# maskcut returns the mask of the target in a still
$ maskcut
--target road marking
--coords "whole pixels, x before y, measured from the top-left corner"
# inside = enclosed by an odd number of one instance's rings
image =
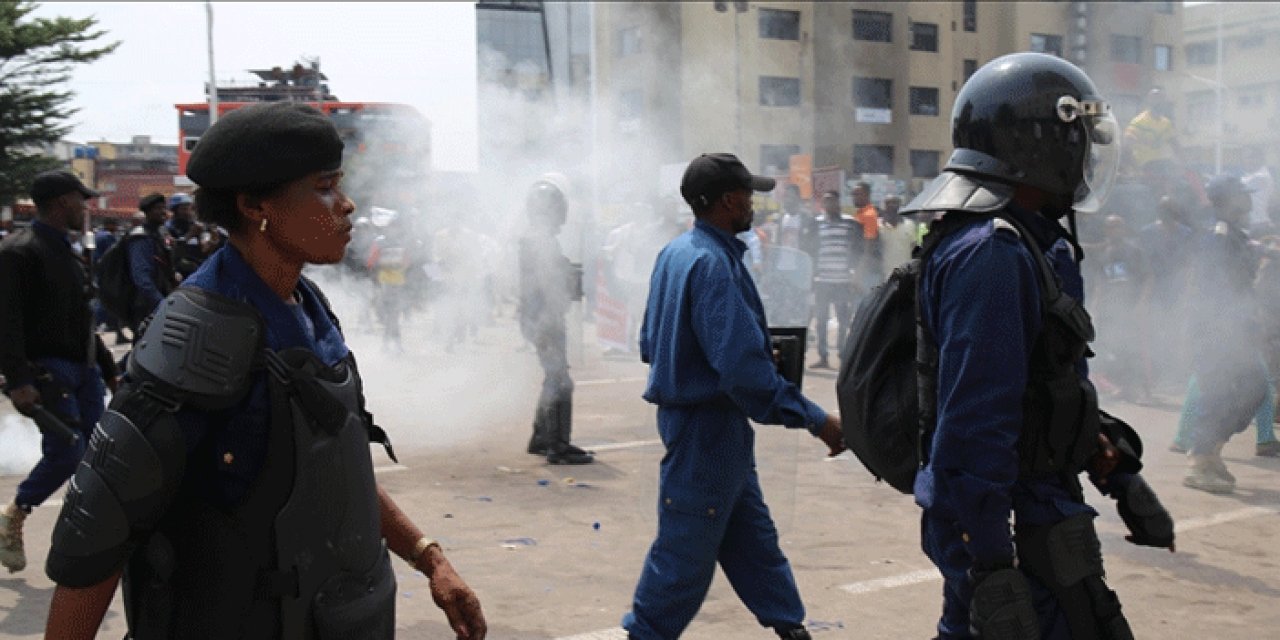
[[[613,384],[633,383],[640,382],[647,382],[648,377],[633,377],[629,378],[620,378],[600,379],[576,381],[575,386],[591,386]]]
[[[927,569],[842,585],[839,588],[855,595],[871,593],[888,589],[943,580],[937,569]],[[1280,514],[1280,510],[1255,506],[1179,521],[1175,525],[1175,532],[1184,533],[1221,524],[1258,517]]]
[[[400,472],[408,470],[408,467],[403,465],[398,465],[394,466],[390,466],[374,467],[375,474]]]
[[[621,628],[615,627],[575,635],[556,638],[555,640],[626,640],[628,636],[625,630]]]
[[[596,452],[622,450],[650,446],[661,445],[662,441],[657,438],[652,440],[642,440],[609,444],[597,445],[592,445],[588,447],[591,451]]]
[[[1234,521],[1270,515],[1280,514],[1277,509],[1254,506],[1201,517],[1187,519],[1182,521],[1175,520],[1175,533],[1185,532]]]
[[[859,594],[870,593],[887,589],[935,581],[941,581],[942,577],[938,570],[934,568],[909,572],[893,576],[868,580],[842,585],[839,588],[855,595]]]

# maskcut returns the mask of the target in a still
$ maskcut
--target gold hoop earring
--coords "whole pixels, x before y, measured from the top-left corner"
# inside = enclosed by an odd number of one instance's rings
[[[261,222],[259,228],[260,232],[261,232],[265,233],[268,225],[268,221],[265,217]]]

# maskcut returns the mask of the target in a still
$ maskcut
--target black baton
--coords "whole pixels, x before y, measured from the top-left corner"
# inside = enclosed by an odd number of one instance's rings
[[[80,438],[80,434],[73,430],[62,420],[42,405],[37,404],[32,407],[31,415],[40,431],[46,435],[62,439],[69,445],[73,446],[77,444]]]

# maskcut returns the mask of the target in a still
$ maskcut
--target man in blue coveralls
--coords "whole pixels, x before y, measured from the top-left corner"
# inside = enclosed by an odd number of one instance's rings
[[[659,533],[647,556],[630,611],[622,622],[630,637],[642,640],[678,638],[700,608],[719,562],[738,595],[763,626],[774,629],[782,639],[800,640],[810,638],[803,626],[805,613],[788,561],[779,548],[777,532],[764,503],[755,468],[751,421],[807,429],[837,454],[844,448],[839,420],[811,402],[777,372],[761,300],[742,257],[747,247],[733,236],[750,228],[753,217],[752,192],[773,190],[775,180],[754,175],[732,154],[705,154],[691,161],[682,179],[681,194],[694,210],[696,224],[661,250],[654,268],[640,340],[641,358],[651,367],[644,399],[658,406],[657,423],[666,451],[660,466]]]
[[[1070,62],[1051,56],[1026,52],[997,58],[973,74],[957,97],[951,124],[956,148],[945,170],[902,213],[943,212],[931,229],[922,260],[918,293],[921,336],[921,410],[929,427],[923,447],[925,461],[913,488],[922,509],[922,547],[944,576],[944,606],[937,632],[942,640],[1133,639],[1116,594],[1105,585],[1100,545],[1092,521],[1097,514],[1084,500],[1078,474],[1085,471],[1102,492],[1115,500],[1135,544],[1173,549],[1173,523],[1134,466],[1116,466],[1137,450],[1119,437],[1115,421],[1102,417],[1083,361],[1094,329],[1084,308],[1079,245],[1057,220],[1067,216],[1074,231],[1074,211],[1096,211],[1110,185],[1117,155],[1115,120],[1090,79]]]

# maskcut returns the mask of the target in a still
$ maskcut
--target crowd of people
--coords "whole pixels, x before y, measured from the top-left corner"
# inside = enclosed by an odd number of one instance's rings
[[[638,319],[622,339],[650,369],[643,399],[654,405],[665,454],[659,466],[659,524],[622,625],[635,640],[678,638],[697,614],[718,564],[759,623],[786,640],[807,640],[804,605],[756,477],[753,422],[807,430],[834,456],[845,448],[850,423],[814,404],[784,372],[769,337],[771,326],[812,327],[816,369],[842,369],[852,323],[859,313],[877,313],[873,289],[892,274],[912,274],[918,347],[904,357],[919,385],[914,500],[922,508],[920,547],[945,578],[939,639],[1023,640],[1133,639],[1118,596],[1105,582],[1101,549],[1080,476],[1115,502],[1134,544],[1174,550],[1173,521],[1141,474],[1138,434],[1098,408],[1098,394],[1147,401],[1171,384],[1186,390],[1181,421],[1171,446],[1191,458],[1185,486],[1218,494],[1236,486],[1220,455],[1227,438],[1258,422],[1257,455],[1280,456],[1274,433],[1277,359],[1280,265],[1261,176],[1215,176],[1205,184],[1203,208],[1166,153],[1172,130],[1159,95],[1125,132],[1154,220],[1105,201],[1110,182],[1098,176],[1121,136],[1106,102],[1083,71],[1059,57],[1027,53],[1000,57],[977,71],[959,92],[952,127],[956,150],[941,175],[909,202],[860,182],[818,194],[753,173],[733,154],[700,154],[683,172],[679,201],[662,200],[603,238],[597,282]],[[233,110],[204,133],[187,166],[196,194],[146,195],[131,230],[107,222],[90,237],[77,236],[92,190],[67,171],[43,172],[31,185],[35,222],[0,242],[0,374],[17,411],[63,425],[45,433],[42,459],[0,511],[0,563],[14,573],[27,565],[21,530],[27,515],[71,479],[44,569],[55,583],[47,637],[92,638],[121,583],[132,637],[392,638],[395,628],[393,553],[430,578],[432,594],[458,638],[481,639],[488,628],[477,596],[373,477],[370,442],[395,459],[390,439],[367,408],[356,359],[324,292],[303,273],[307,265],[340,265],[364,285],[388,352],[402,351],[401,317],[420,299],[453,300],[446,340],[456,345],[500,302],[484,235],[456,224],[424,232],[407,206],[361,214],[342,189],[342,141],[329,118],[302,103],[270,103]],[[567,258],[558,238],[573,201],[566,178],[547,173],[529,188],[514,252],[516,319],[545,373],[526,451],[555,464],[591,464],[595,455],[571,443],[573,392],[567,353],[568,310],[589,295],[583,266]],[[134,349],[117,362],[100,335],[113,332]],[[776,213],[754,207],[765,193],[781,193]]]

